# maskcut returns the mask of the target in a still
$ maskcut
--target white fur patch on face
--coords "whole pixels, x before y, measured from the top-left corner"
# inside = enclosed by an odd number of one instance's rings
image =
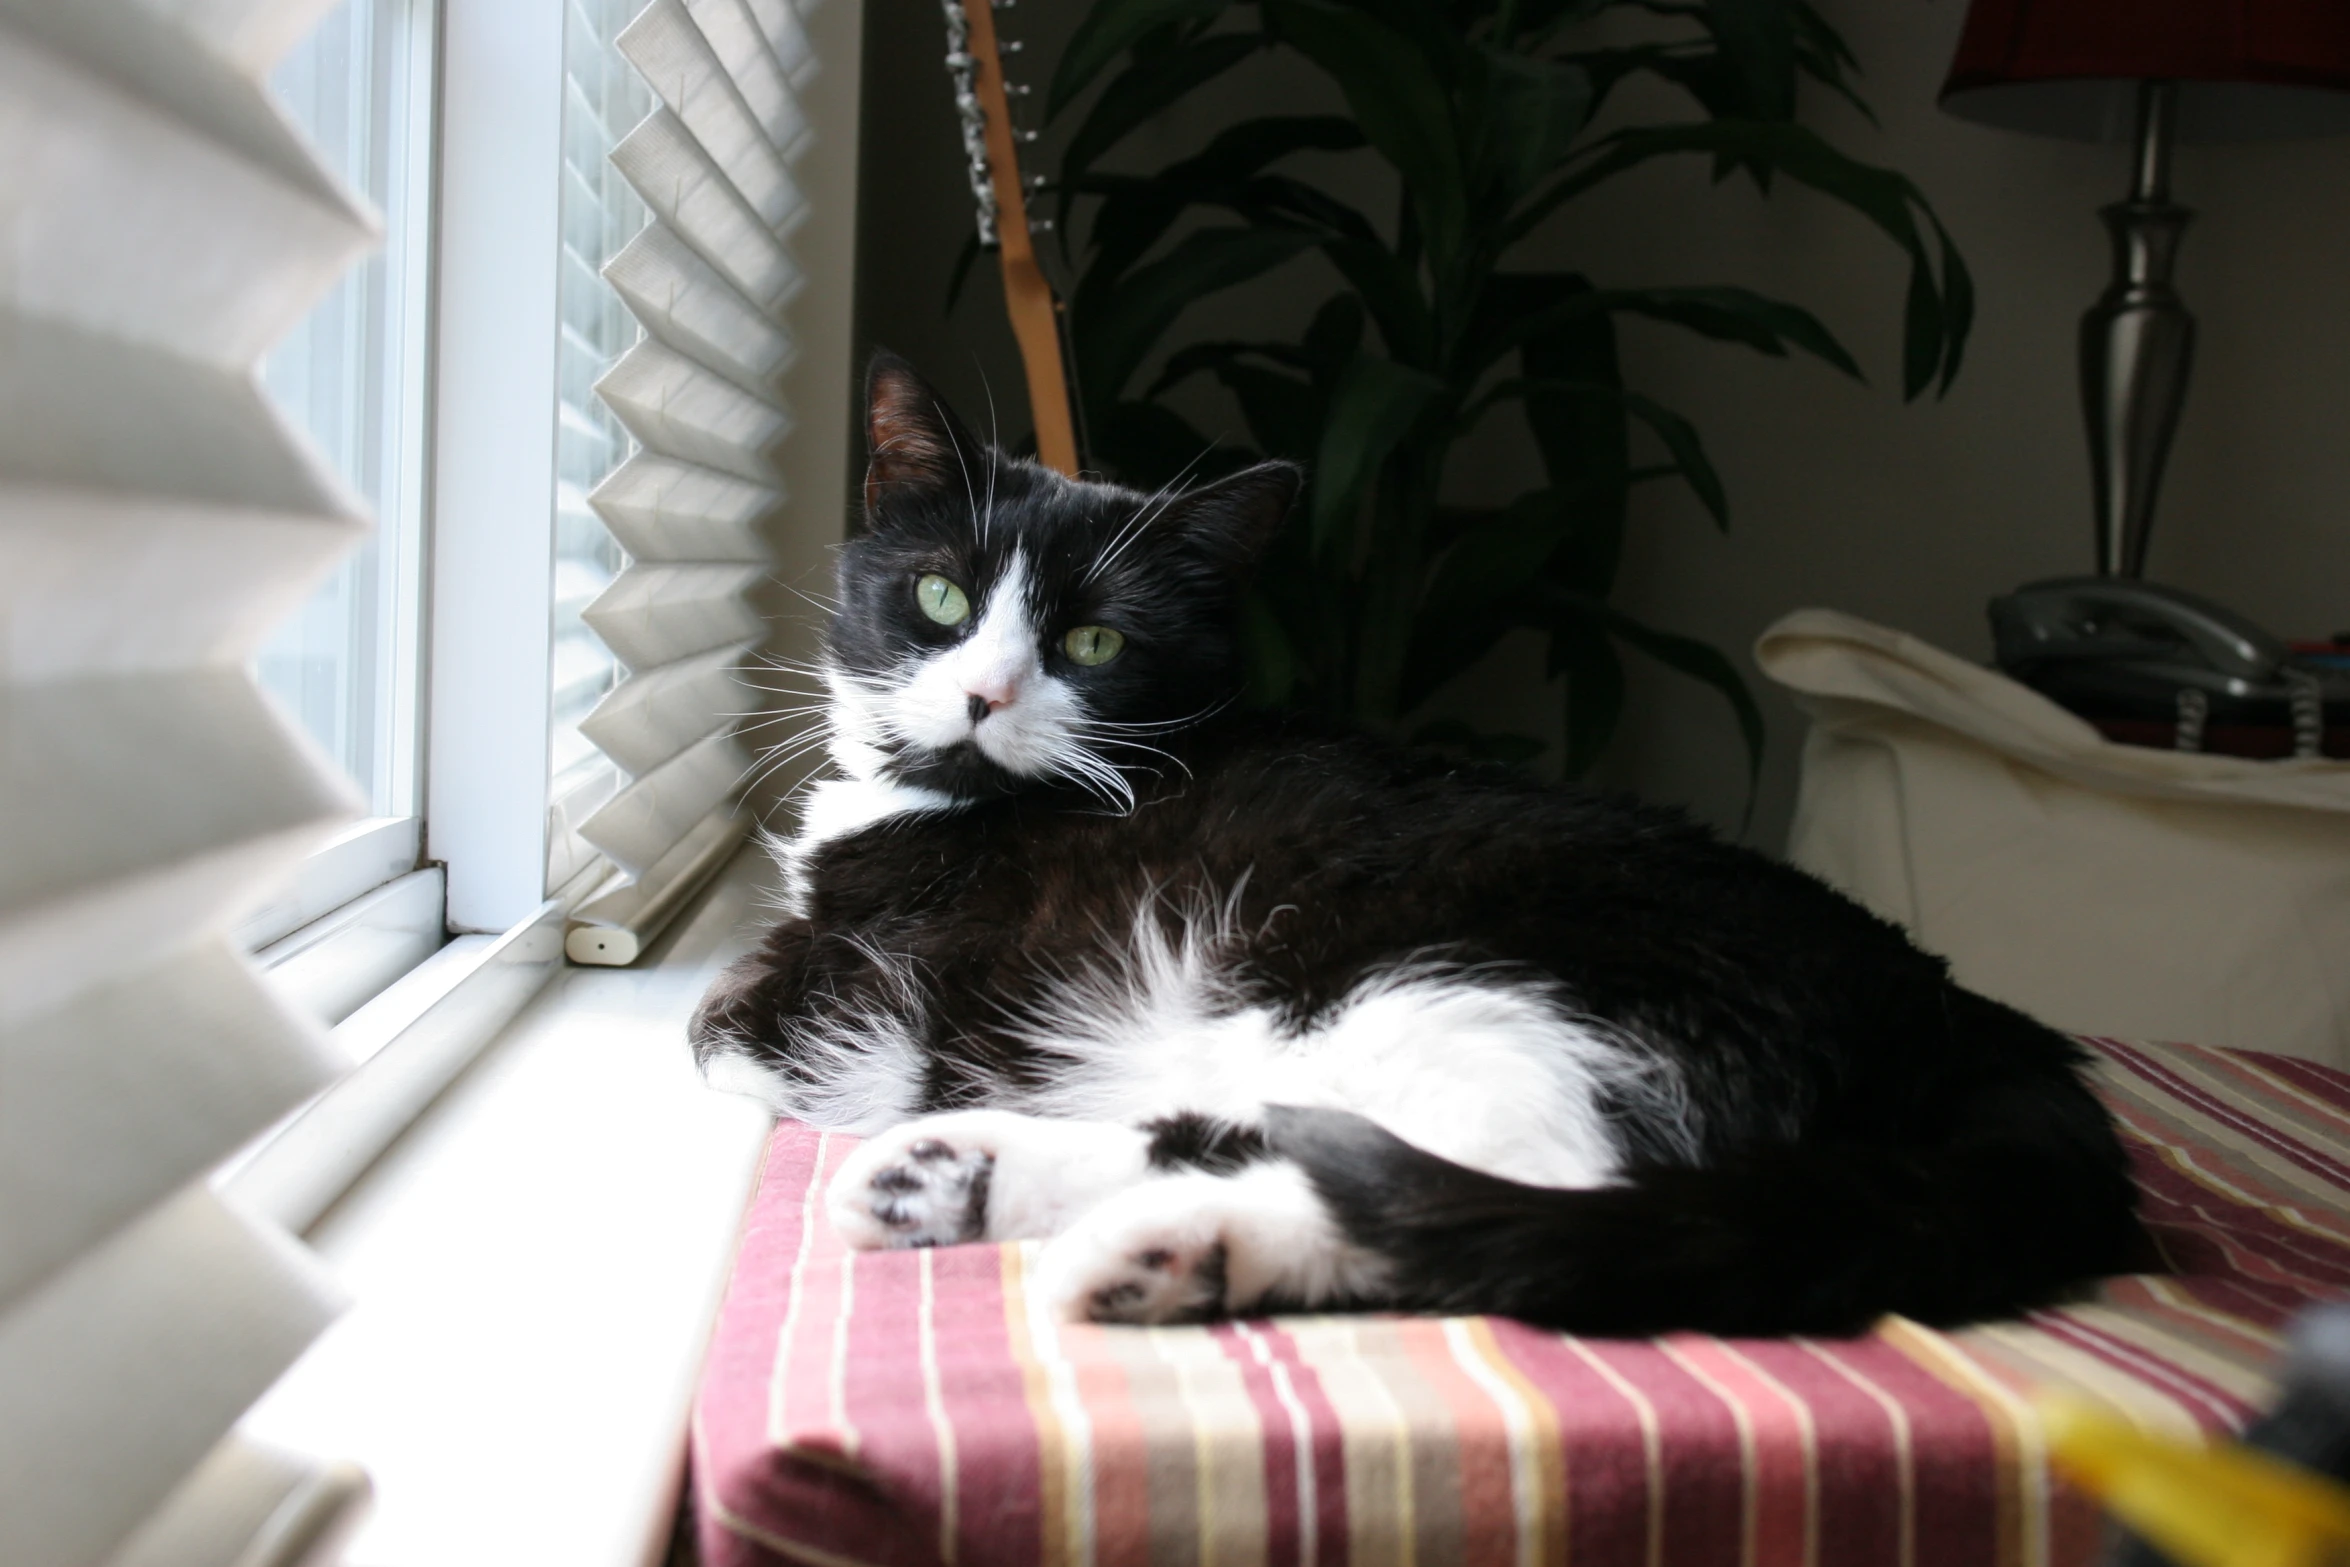
[[[1123,780],[1081,740],[1087,714],[1082,699],[1069,683],[1046,670],[1043,654],[1046,629],[1038,619],[1027,556],[1016,550],[978,605],[970,631],[955,645],[908,661],[888,677],[827,676],[832,698],[832,756],[853,778],[880,776],[891,748],[909,746],[940,752],[968,743],[996,765],[1021,778],[1059,778],[1090,785],[1114,800],[1123,794]]]
[[[829,735],[826,748],[836,766],[851,780],[872,781],[880,779],[891,734],[885,720],[885,708],[893,688],[887,682],[849,675],[835,667],[827,667],[823,676],[829,699],[824,721]]]

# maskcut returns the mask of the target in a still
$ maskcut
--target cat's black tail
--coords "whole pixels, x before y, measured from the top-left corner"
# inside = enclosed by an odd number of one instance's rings
[[[1392,1261],[1394,1294],[1377,1303],[1416,1311],[1496,1313],[1590,1335],[1643,1335],[1679,1329],[1739,1335],[1855,1333],[1888,1311],[1940,1325],[2010,1314],[2048,1302],[2089,1278],[2158,1265],[2135,1217],[2133,1189],[2110,1120],[2075,1076],[2064,1070],[1981,1085],[1957,1097],[1932,1144],[1804,1143],[1739,1152],[1702,1169],[1651,1168],[1612,1188],[1566,1191],[1529,1187],[1465,1169],[1409,1146],[1365,1119],[1340,1112],[1275,1107],[1264,1125],[1269,1152],[1301,1164],[1353,1243]]]

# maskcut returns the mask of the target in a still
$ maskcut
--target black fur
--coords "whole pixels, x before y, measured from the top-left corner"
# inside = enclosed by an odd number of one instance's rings
[[[884,1009],[905,1017],[926,1064],[918,1112],[1012,1101],[1062,1068],[1020,1037],[1020,1009],[1121,938],[1139,898],[1156,888],[1163,911],[1227,906],[1235,1003],[1269,1007],[1292,1029],[1308,1029],[1369,975],[1430,959],[1546,982],[1576,1010],[1669,1061],[1691,1114],[1674,1116],[1624,1090],[1604,1105],[1628,1158],[1625,1185],[1585,1192],[1535,1189],[1456,1167],[1338,1111],[1277,1111],[1257,1142],[1181,1114],[1154,1125],[1154,1164],[1224,1170],[1268,1152],[1300,1163],[1355,1243],[1392,1259],[1399,1307],[1506,1313],[1581,1331],[1843,1332],[1891,1309],[1937,1323],[2013,1312],[2148,1259],[2121,1148],[2068,1039],[1960,987],[1901,932],[1804,873],[1718,839],[1676,812],[1443,761],[1283,719],[1221,715],[1160,735],[1119,760],[1137,801],[1122,815],[1069,788],[1015,778],[978,755],[892,753],[896,776],[973,799],[960,809],[827,842],[806,863],[807,905],[719,984],[695,1022],[697,1052],[745,1051],[791,1082],[795,1029]],[[886,360],[876,369],[876,448],[954,454],[952,467],[877,466],[868,530],[846,552],[833,654],[847,669],[878,672],[945,633],[919,616],[908,584],[929,569],[983,584],[1014,536],[1043,566],[1048,625],[1107,624],[1125,631],[1129,652],[1106,669],[1077,671],[1093,712],[1166,723],[1214,711],[1233,694],[1235,583],[1296,487],[1291,469],[1259,469],[1166,509],[1114,566],[1087,579],[1102,551],[1150,502],[1001,459],[903,391],[911,373]],[[916,1000],[873,961],[879,951],[919,979]]]
[[[1268,1157],[1269,1147],[1264,1131],[1258,1127],[1240,1126],[1193,1112],[1182,1112],[1144,1124],[1151,1137],[1146,1157],[1151,1168],[1161,1171],[1191,1169],[1225,1175]]]

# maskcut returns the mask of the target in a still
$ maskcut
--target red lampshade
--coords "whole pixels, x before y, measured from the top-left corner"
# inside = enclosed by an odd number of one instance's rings
[[[2143,79],[2181,82],[2178,134],[2188,141],[2350,132],[2350,0],[1973,0],[1941,102],[1950,112],[1981,123],[2080,139],[2125,140],[2134,126],[2135,84]]]

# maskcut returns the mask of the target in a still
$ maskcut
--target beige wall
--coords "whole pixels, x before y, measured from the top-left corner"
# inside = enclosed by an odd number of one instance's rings
[[[1850,150],[1909,172],[1938,204],[1975,270],[1982,310],[1966,368],[1948,401],[1902,405],[1898,393],[1899,256],[1856,218],[1797,189],[1760,201],[1742,186],[1708,190],[1702,166],[1655,171],[1577,209],[1539,239],[1544,261],[1584,266],[1602,283],[1737,281],[1780,292],[1816,308],[1864,361],[1872,384],[1632,325],[1626,355],[1635,383],[1698,421],[1732,495],[1733,535],[1722,539],[1684,495],[1653,486],[1638,503],[1621,602],[1658,624],[1704,636],[1744,658],[1756,632],[1789,608],[1822,603],[1896,624],[1970,657],[1987,656],[1983,601],[2026,579],[2085,569],[2090,558],[2086,464],[2073,364],[2075,324],[2108,268],[2096,207],[2121,193],[2123,152],[2026,138],[1956,122],[1932,104],[1964,7],[1952,0],[1825,0],[1863,62],[1882,134],[1833,107],[1820,120]],[[2179,279],[2204,328],[2201,357],[2151,554],[2151,575],[2218,597],[2291,634],[2350,627],[2350,138],[2333,142],[2185,150],[2176,173],[2177,196],[2196,211]],[[860,329],[918,356],[955,398],[976,407],[983,369],[1012,429],[1019,382],[993,294],[978,291],[949,322],[937,305],[966,217],[930,0],[869,0]],[[1719,699],[1685,681],[1636,669],[1632,716],[1603,772],[1609,780],[1735,825],[1744,787],[1739,746]],[[1529,725],[1556,722],[1529,660],[1505,652],[1476,674],[1463,705]],[[1767,696],[1772,748],[1752,837],[1768,847],[1783,843],[1802,726],[1791,705]],[[1030,0],[1015,13],[1046,53],[1077,7]]]

